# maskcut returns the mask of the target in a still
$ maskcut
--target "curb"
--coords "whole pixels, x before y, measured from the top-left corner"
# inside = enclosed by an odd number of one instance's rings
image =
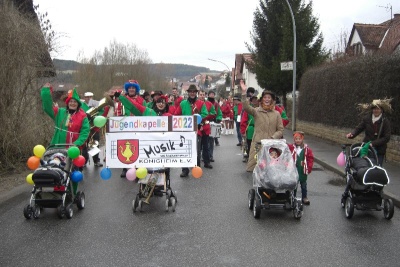
[[[325,162],[315,157],[314,159],[316,163],[320,164],[320,165],[326,169],[335,173],[343,177],[345,176],[345,172],[344,171]],[[392,200],[393,202],[396,207],[400,208],[400,198],[397,196],[396,196],[389,192],[385,192],[383,189],[383,198],[393,199]]]

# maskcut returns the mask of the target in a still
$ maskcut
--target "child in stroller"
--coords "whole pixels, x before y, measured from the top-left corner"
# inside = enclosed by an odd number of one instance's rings
[[[76,202],[78,209],[84,209],[85,197],[84,193],[79,191],[75,194],[71,184],[70,175],[74,168],[72,162],[67,153],[67,149],[59,145],[54,145],[47,148],[41,160],[40,159],[41,165],[33,173],[32,178],[34,185],[31,194],[29,204],[24,207],[24,215],[26,219],[39,218],[41,210],[44,208],[57,208],[57,214],[59,218],[63,218],[65,216],[70,219],[73,215],[72,205]]]
[[[143,212],[143,203],[150,204],[150,199],[153,195],[161,197],[165,195],[166,196],[165,205],[165,209],[168,213],[170,207],[174,213],[177,201],[176,192],[172,191],[170,184],[170,168],[147,168],[149,174],[143,179],[139,179],[138,183],[139,185],[139,191],[132,203],[133,212],[136,212],[136,209]]]
[[[284,139],[264,139],[256,144],[257,156],[257,164],[253,172],[253,187],[248,194],[248,207],[253,210],[253,216],[259,219],[262,209],[280,208],[293,210],[293,214],[296,219],[300,219],[303,212],[303,205],[300,198],[297,198],[293,195],[298,183],[298,174],[289,149]]]
[[[369,143],[343,144],[342,147],[342,152],[345,157],[345,173],[347,182],[345,190],[342,196],[341,203],[342,208],[345,208],[345,214],[347,218],[351,219],[354,213],[354,207],[358,210],[374,210],[379,211],[383,210],[384,217],[389,220],[393,217],[394,211],[394,205],[392,199],[384,199],[382,195],[383,189],[389,182],[389,178],[385,169],[377,165],[378,158],[374,150],[370,147]]]

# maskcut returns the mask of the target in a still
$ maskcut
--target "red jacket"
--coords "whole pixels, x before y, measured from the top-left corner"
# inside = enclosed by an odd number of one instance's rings
[[[304,159],[303,168],[304,174],[308,175],[309,174],[311,173],[313,167],[314,157],[312,150],[308,146],[307,144],[304,144],[304,148],[303,146],[304,152]],[[288,146],[292,154],[292,155],[294,162],[295,164],[297,159],[297,154],[295,148],[296,148],[295,144],[288,144]]]
[[[227,102],[221,106],[221,111],[223,115],[223,118],[228,118],[233,119],[233,110],[231,105]]]

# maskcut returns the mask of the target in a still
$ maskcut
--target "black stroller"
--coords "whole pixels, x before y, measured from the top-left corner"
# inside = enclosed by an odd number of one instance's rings
[[[377,165],[378,159],[374,150],[369,147],[366,155],[360,158],[361,150],[364,145],[363,143],[357,143],[355,144],[342,144],[342,150],[345,157],[345,172],[347,183],[345,192],[342,196],[341,203],[342,208],[344,208],[346,217],[350,219],[354,213],[354,209],[361,210],[383,211],[384,217],[389,220],[393,217],[394,211],[394,205],[392,199],[384,199],[382,195],[383,193],[383,189],[389,182],[389,178],[385,169]]]
[[[139,179],[138,183],[139,185],[139,191],[136,196],[132,203],[133,212],[136,212],[136,209],[143,212],[143,204],[150,204],[150,198],[153,196],[163,197],[165,194],[165,211],[169,211],[170,207],[174,213],[176,207],[177,199],[176,192],[172,191],[170,184],[170,168],[148,168],[148,172],[147,176],[143,179]]]
[[[47,148],[42,158],[40,167],[35,170],[32,176],[32,179],[34,183],[29,204],[25,206],[23,212],[26,219],[39,218],[42,208],[56,208],[58,217],[61,219],[65,215],[69,220],[73,215],[73,204],[76,204],[81,211],[85,206],[85,197],[84,192],[79,191],[74,195],[70,178],[70,174],[74,169],[72,162],[67,153],[66,144],[62,144],[58,145],[53,145]]]
[[[290,151],[284,139],[265,139],[256,144],[257,158],[257,164],[253,172],[253,189],[250,189],[248,195],[248,208],[253,210],[253,214],[254,218],[259,218],[261,213],[261,209],[279,209],[292,210],[294,218],[301,219],[303,212],[303,205],[300,198],[295,197],[294,192],[298,184],[298,174]],[[270,155],[271,148],[279,150],[281,154],[276,158],[272,158]]]

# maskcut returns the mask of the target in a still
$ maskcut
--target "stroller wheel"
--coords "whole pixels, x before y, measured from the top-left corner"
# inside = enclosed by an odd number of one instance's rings
[[[384,217],[385,219],[389,220],[393,217],[394,213],[394,205],[392,199],[384,199],[383,205],[383,209]]]
[[[258,219],[259,217],[260,219],[261,211],[261,200],[256,197],[254,198],[253,209],[253,214],[254,218]]]
[[[66,217],[69,219],[71,219],[73,216],[73,211],[72,204],[68,204],[65,208]]]
[[[352,217],[354,213],[354,205],[353,201],[351,197],[347,197],[346,199],[345,206],[345,214],[348,219],[352,218]]]
[[[57,208],[57,215],[61,220],[64,216],[64,211],[63,206],[61,203]]]
[[[293,214],[295,219],[300,219],[302,217],[303,211],[303,205],[301,201],[302,200],[296,200],[295,202],[295,206],[293,210]]]
[[[248,193],[248,207],[251,211],[253,208],[255,195],[255,191],[254,189],[250,189]]]
[[[85,196],[84,192],[78,192],[76,198],[76,204],[79,210],[81,210],[85,208]]]
[[[170,201],[169,199],[166,199],[165,204],[165,211],[168,212],[169,211]]]
[[[175,197],[171,197],[170,200],[171,208],[174,213],[175,211],[176,205],[176,201]]]
[[[24,215],[25,218],[27,219],[31,219],[33,215],[32,209],[30,205],[29,204],[25,206],[23,211]]]
[[[141,213],[143,211],[142,206],[143,208],[143,202],[144,201],[140,200],[138,202],[138,209]]]
[[[136,195],[136,197],[132,202],[132,207],[134,214],[136,211],[137,206],[138,208],[139,200],[139,195]]]
[[[40,215],[41,211],[40,207],[37,205],[36,204],[33,208],[32,214],[33,212],[33,217],[34,219],[38,219]]]

